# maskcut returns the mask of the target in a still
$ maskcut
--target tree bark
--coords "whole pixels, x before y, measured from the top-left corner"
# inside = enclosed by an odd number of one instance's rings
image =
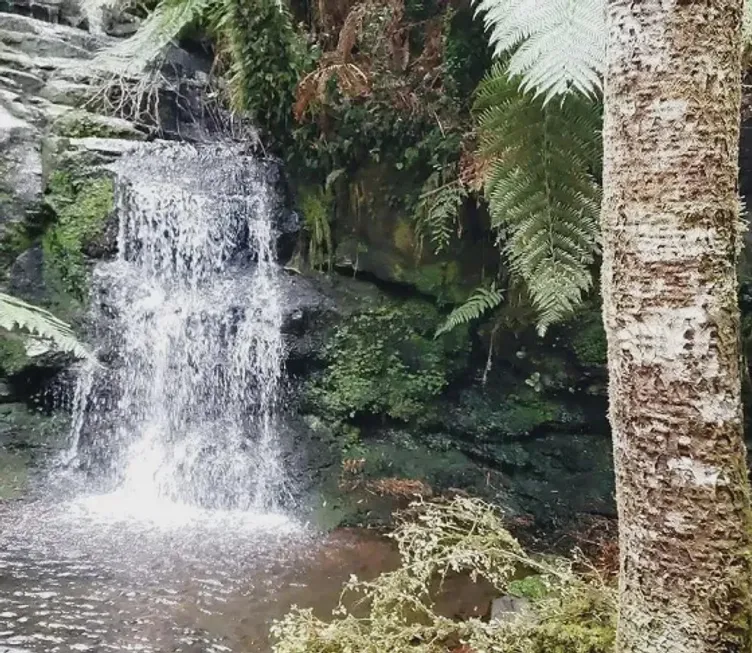
[[[737,302],[736,259],[740,240],[737,183],[741,66],[740,26],[743,0],[608,0],[608,34],[604,132],[603,279],[604,320],[608,338],[610,417],[613,432],[621,554],[618,653],[732,653],[752,651],[751,522],[740,391],[739,315]]]

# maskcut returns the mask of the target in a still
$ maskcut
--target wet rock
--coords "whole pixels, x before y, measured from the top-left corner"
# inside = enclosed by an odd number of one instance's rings
[[[38,138],[38,130],[31,124],[15,116],[7,107],[0,103],[0,237],[4,236],[16,225],[38,210],[42,194],[42,163],[41,150]]]
[[[382,281],[409,286],[421,293],[451,302],[462,302],[487,274],[493,276],[493,270],[498,263],[498,254],[480,216],[468,213],[460,218],[464,228],[462,238],[454,238],[443,255],[433,255],[430,242],[421,247],[416,233],[414,216],[407,211],[398,199],[420,194],[420,188],[406,180],[406,175],[388,163],[369,165],[358,171],[347,184],[339,184],[336,200],[336,220],[333,227],[336,246],[335,265],[368,273]],[[355,193],[359,199],[354,203],[351,198]]]
[[[9,288],[11,293],[27,301],[39,304],[44,302],[48,295],[44,277],[44,254],[41,245],[35,245],[18,256],[11,266],[9,273]]]

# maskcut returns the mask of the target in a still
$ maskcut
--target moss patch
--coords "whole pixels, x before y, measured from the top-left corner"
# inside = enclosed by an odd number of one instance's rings
[[[132,123],[122,119],[105,116],[81,110],[73,110],[64,114],[55,120],[51,127],[51,132],[55,135],[68,138],[80,138],[91,137],[141,140],[146,137],[134,127]]]
[[[56,222],[45,234],[42,241],[45,265],[45,281],[56,295],[69,297],[75,302],[82,302],[88,293],[88,271],[83,251],[86,245],[100,235],[106,219],[113,209],[113,181],[107,176],[90,177],[81,172],[74,172],[66,168],[54,170],[48,181],[46,201],[56,215]]]
[[[588,367],[606,365],[607,349],[606,335],[603,325],[600,310],[594,309],[583,313],[575,319],[569,331],[569,339],[573,350],[580,364]]]

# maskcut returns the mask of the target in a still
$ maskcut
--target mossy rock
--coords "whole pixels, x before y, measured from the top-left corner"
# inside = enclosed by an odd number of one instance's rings
[[[113,209],[113,182],[110,176],[103,172],[73,165],[54,169],[48,177],[45,200],[56,219],[43,236],[44,270],[45,282],[53,296],[51,304],[58,310],[62,309],[64,317],[69,317],[71,312],[75,312],[88,296],[89,268],[85,254],[87,247],[99,238]]]
[[[19,403],[0,404],[0,445],[11,451],[31,452],[37,450],[56,449],[60,447],[68,431],[69,421],[69,416],[60,412],[50,414],[31,408],[25,404]]]
[[[561,425],[577,426],[586,423],[587,418],[576,405],[562,399],[539,392],[519,382],[516,388],[496,386],[476,386],[464,389],[461,393],[457,405],[450,409],[447,424],[451,431],[468,434],[480,439],[491,438],[518,438],[531,435],[543,427],[556,424]]]
[[[340,183],[335,203],[334,239],[336,243],[335,261],[338,266],[351,267],[358,271],[371,274],[380,280],[412,286],[422,293],[449,303],[460,303],[487,276],[495,271],[499,261],[498,252],[482,228],[466,230],[462,237],[455,239],[445,253],[436,256],[428,245],[421,248],[410,206],[410,198],[416,199],[420,193],[420,186],[403,173],[387,163],[372,163],[356,171],[346,183]]]
[[[78,109],[74,109],[63,114],[54,121],[50,129],[51,133],[57,136],[68,138],[85,138],[89,137],[123,139],[144,140],[147,136],[138,130],[131,122],[120,118],[102,115]]]

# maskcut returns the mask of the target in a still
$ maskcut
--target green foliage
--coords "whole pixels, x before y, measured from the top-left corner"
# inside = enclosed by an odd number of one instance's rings
[[[532,574],[521,579],[512,581],[507,586],[508,593],[513,596],[537,600],[545,598],[550,593],[550,587],[545,577],[538,574]]]
[[[548,326],[563,319],[575,309],[592,283],[590,267],[597,251],[599,198],[601,194],[592,173],[600,166],[600,111],[598,106],[576,95],[546,105],[543,100],[520,92],[506,76],[504,66],[497,63],[479,87],[475,108],[477,113],[481,155],[490,161],[490,171],[486,176],[485,193],[494,225],[514,273],[525,283],[532,303],[538,314],[538,329],[543,334]]]
[[[48,182],[46,201],[56,214],[56,222],[45,234],[42,242],[44,254],[46,280],[59,292],[69,295],[79,301],[84,301],[87,292],[88,272],[83,252],[85,246],[100,234],[106,219],[113,209],[113,181],[107,177],[90,177],[73,173],[63,168],[54,171]]]
[[[49,341],[62,351],[70,352],[79,357],[88,357],[90,352],[78,342],[69,325],[57,318],[49,312],[41,308],[34,306],[14,297],[0,292],[0,328],[9,331],[20,330],[44,340]],[[7,361],[3,361],[3,365],[7,365]]]
[[[273,625],[274,653],[444,653],[459,641],[467,644],[470,650],[500,653],[608,653],[613,645],[615,626],[615,591],[593,574],[579,576],[565,560],[542,561],[528,554],[507,530],[499,513],[489,505],[474,499],[456,498],[449,502],[413,504],[392,536],[398,545],[402,565],[396,571],[383,573],[372,581],[362,581],[354,576],[346,583],[342,599],[328,623],[315,617],[312,610],[293,607],[288,615]],[[519,570],[536,571],[547,587],[545,595],[533,599],[532,609],[510,620],[485,623],[476,619],[460,622],[438,615],[435,610],[436,582],[451,573],[468,573],[472,579],[483,578],[501,592],[506,592]],[[352,597],[359,599],[358,606],[367,606],[365,617],[347,608]]]
[[[333,419],[347,419],[363,413],[382,414],[404,421],[419,417],[425,412],[428,404],[440,394],[457,368],[463,364],[468,348],[467,333],[457,333],[446,339],[434,340],[432,336],[439,318],[436,308],[427,302],[409,301],[400,303],[392,303],[352,316],[337,328],[327,348],[327,368],[323,375],[309,390],[309,401]]]
[[[503,299],[503,294],[493,284],[489,287],[480,287],[476,288],[467,300],[461,305],[452,310],[447,318],[436,331],[436,336],[444,334],[461,325],[464,325],[480,318],[489,311],[498,307],[501,303]]]
[[[438,254],[447,249],[453,235],[459,231],[460,212],[463,202],[467,196],[467,191],[457,178],[456,165],[449,165],[443,168],[438,168],[429,176],[422,189],[415,216],[415,225],[418,238],[418,250],[422,251],[426,238],[430,241],[434,253]]]
[[[292,110],[297,85],[301,76],[312,64],[314,54],[307,51],[305,43],[293,26],[286,4],[275,0],[219,0],[209,13],[210,27],[219,44],[219,59],[225,66],[230,89],[231,106],[237,111],[247,113],[255,123],[279,135],[288,133],[292,127]]]
[[[444,24],[444,51],[443,64],[445,75],[444,84],[446,92],[464,105],[470,103],[473,92],[491,64],[491,52],[481,23],[474,18],[472,11],[464,7],[447,14]]]
[[[304,217],[305,227],[308,234],[308,264],[313,268],[319,269],[325,267],[331,269],[334,249],[329,219],[333,201],[331,194],[323,189],[317,188],[304,188],[300,194],[300,208]]]
[[[605,69],[606,15],[605,0],[478,0],[477,11],[484,14],[484,20],[497,58],[511,53],[508,74],[513,77],[521,76],[521,86],[524,91],[534,90],[536,95],[544,95],[547,103],[552,97],[574,90],[593,97],[601,88],[601,77]]]
[[[579,362],[586,366],[600,366],[606,364],[607,345],[605,332],[600,311],[595,309],[578,316],[569,328],[568,337]]]

